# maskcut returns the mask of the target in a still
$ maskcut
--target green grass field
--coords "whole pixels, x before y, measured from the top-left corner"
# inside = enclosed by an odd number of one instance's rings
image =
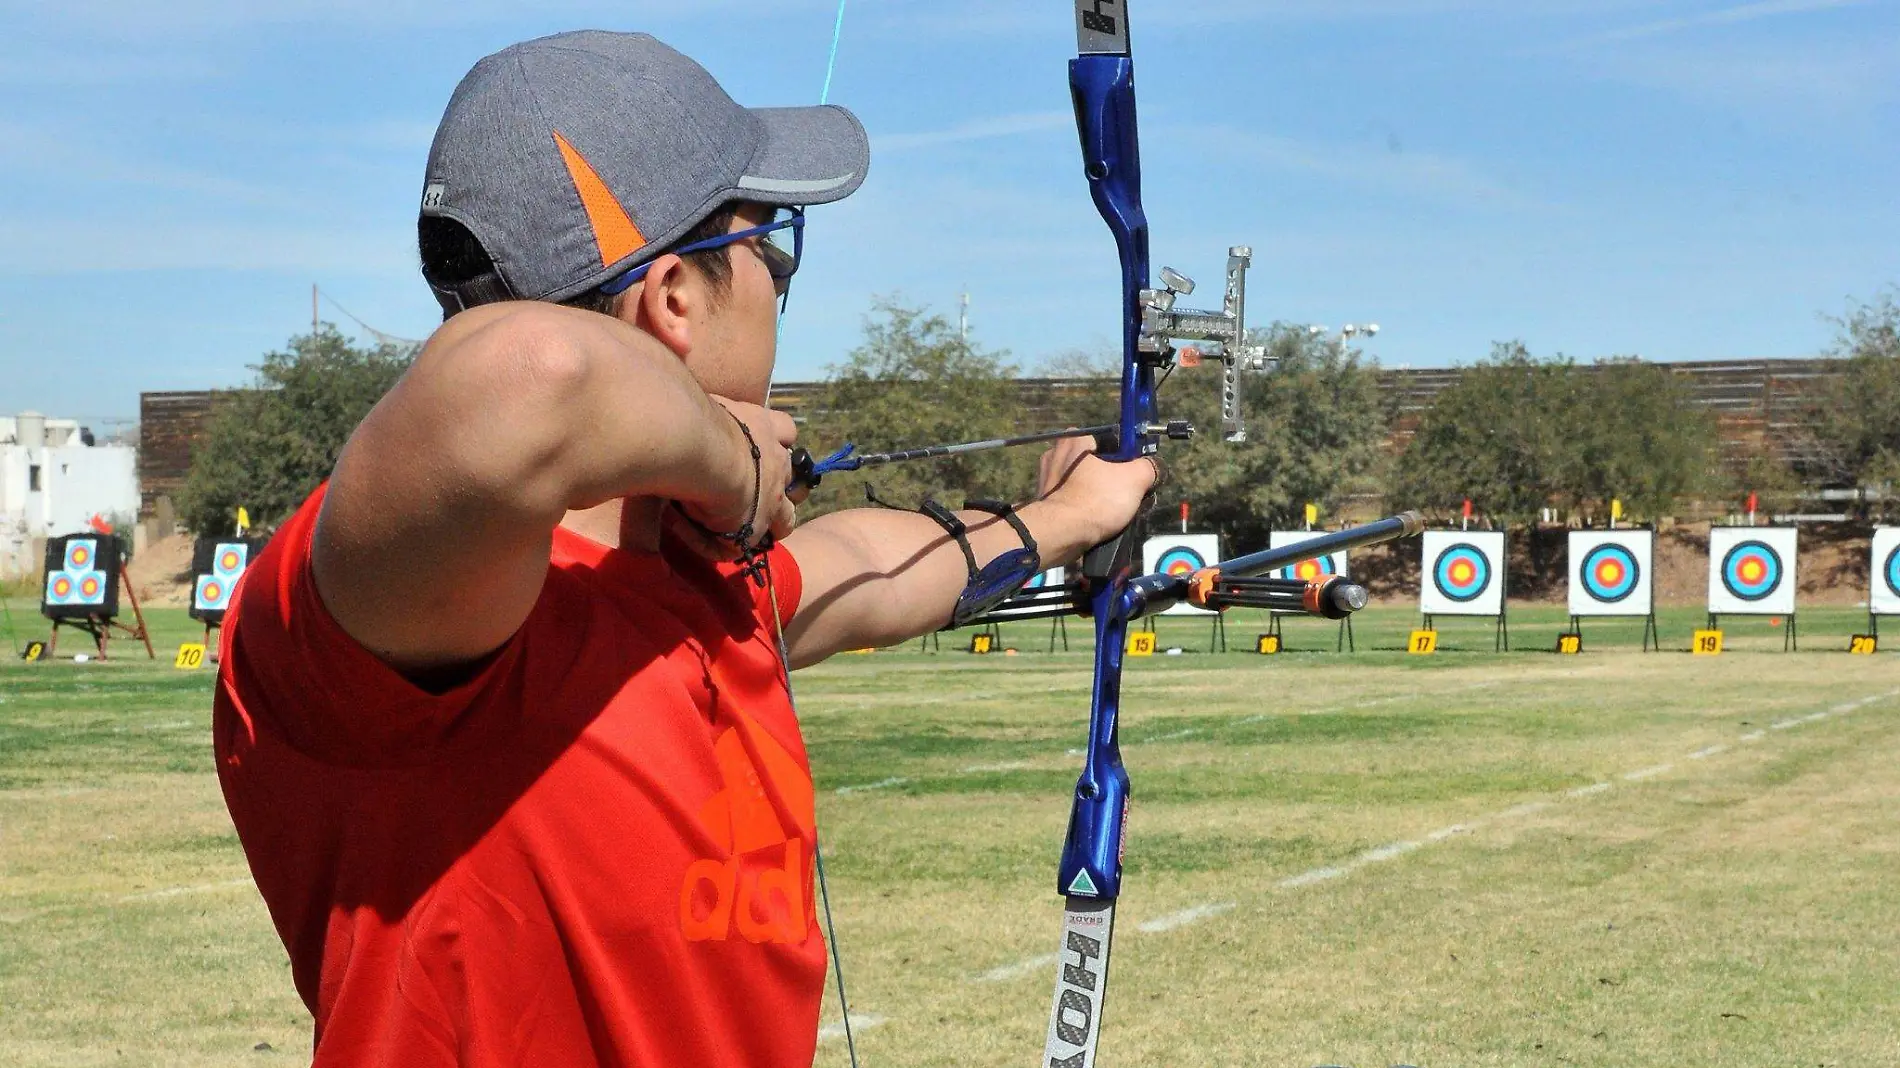
[[[1441,654],[1421,659],[1399,653],[1416,613],[1376,608],[1359,621],[1359,654],[1335,656],[1330,624],[1288,623],[1286,656],[1251,655],[1258,620],[1234,619],[1227,656],[1191,652],[1131,664],[1122,739],[1135,788],[1102,1054],[1103,1065],[1881,1065],[1900,1048],[1900,759],[1900,665],[1842,652],[1865,616],[1848,609],[1804,613],[1802,654],[1781,654],[1781,629],[1759,620],[1731,627],[1728,656],[1683,655],[1701,612],[1664,613],[1665,654],[1637,653],[1638,624],[1591,624],[1583,657],[1552,656],[1560,611],[1514,608],[1512,655],[1492,654],[1489,623],[1443,620]],[[210,674],[173,671],[169,654],[195,627],[176,611],[151,614],[163,662],[0,664],[0,1066],[219,1065],[308,1061],[308,1023],[222,807],[208,749]],[[1046,655],[1047,623],[1006,628],[1015,657],[905,651],[842,657],[797,677],[815,771],[840,938],[867,1067],[1035,1064],[1047,1015],[1059,912],[1053,872],[1078,760],[1090,678],[1085,625],[1070,625],[1073,652]],[[1206,650],[1206,622],[1163,620],[1161,645]],[[843,1042],[823,1043],[819,1064],[844,1065]],[[37,631],[41,621],[16,600],[15,625]]]

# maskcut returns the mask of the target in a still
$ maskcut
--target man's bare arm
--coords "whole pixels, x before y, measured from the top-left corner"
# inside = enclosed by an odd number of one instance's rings
[[[857,509],[823,516],[801,527],[786,540],[803,577],[803,593],[795,619],[787,621],[787,639],[794,667],[807,666],[843,650],[896,644],[945,626],[968,579],[968,563],[953,539],[933,521],[919,514],[881,509]],[[1088,455],[1086,442],[1066,442],[1052,449],[1044,461],[1044,496],[1019,508],[1018,514],[1036,540],[1045,568],[1066,565],[1128,525],[1156,475],[1151,463],[1111,464]],[[961,512],[978,566],[1021,546],[1019,534],[1001,518],[982,512]]]
[[[536,302],[479,308],[456,317],[427,344],[412,368],[357,429],[340,457],[319,520],[312,556],[317,584],[328,608],[346,631],[399,670],[423,671],[474,661],[502,645],[526,619],[545,581],[552,533],[566,512],[626,496],[657,497],[695,504],[709,517],[743,516],[754,491],[752,465],[734,418],[701,390],[674,354],[648,335],[609,317]]]

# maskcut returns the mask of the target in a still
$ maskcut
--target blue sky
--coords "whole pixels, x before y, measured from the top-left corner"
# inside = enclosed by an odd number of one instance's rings
[[[1255,247],[1251,315],[1309,323],[1380,322],[1386,330],[1369,350],[1387,365],[1437,366],[1479,359],[1498,338],[1584,359],[1626,353],[1664,360],[1813,354],[1831,341],[1829,316],[1900,281],[1900,0],[1138,0],[1133,10],[1148,203],[1157,260],[1214,284],[1230,243]],[[500,3],[493,0],[170,0],[166,2],[0,0],[0,404],[98,420],[135,416],[139,391],[239,385],[258,356],[308,326],[311,282],[381,331],[422,338],[440,318],[414,267],[413,225],[427,143],[451,88],[476,58],[516,40],[581,26],[650,30],[705,63],[744,104],[814,103],[831,37],[832,0]],[[853,345],[873,296],[889,293],[951,313],[967,286],[978,341],[1010,350],[1026,369],[1069,350],[1106,351],[1116,328],[1114,248],[1085,194],[1066,94],[1073,8],[1060,0],[851,0],[832,97],[862,116],[874,139],[871,179],[852,201],[815,211],[784,337],[780,379],[814,378]]]

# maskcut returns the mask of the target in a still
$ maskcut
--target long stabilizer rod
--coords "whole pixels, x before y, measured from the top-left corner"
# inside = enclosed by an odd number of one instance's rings
[[[1251,554],[1216,564],[1193,573],[1178,575],[1156,574],[1129,582],[1123,606],[1127,619],[1143,618],[1199,596],[1206,601],[1211,593],[1215,606],[1222,600],[1234,607],[1245,603],[1245,594],[1265,592],[1259,577],[1300,562],[1422,533],[1424,522],[1416,512],[1409,512],[1287,546]],[[1363,594],[1349,594],[1343,586],[1324,600],[1327,609],[1344,609]]]
[[[1419,534],[1425,526],[1418,513],[1409,511],[1402,514],[1286,546],[1249,554],[1214,565],[1214,569],[1225,575],[1241,577],[1259,576],[1300,562]]]

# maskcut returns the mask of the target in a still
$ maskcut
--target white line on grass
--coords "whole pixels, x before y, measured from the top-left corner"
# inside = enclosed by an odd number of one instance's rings
[[[1572,789],[1566,792],[1566,796],[1573,798],[1585,798],[1609,791],[1613,788],[1613,784],[1608,782],[1599,782],[1591,785]]]
[[[1365,864],[1386,862],[1400,857],[1422,847],[1422,843],[1413,841],[1401,841],[1367,851],[1360,856],[1354,867]]]
[[[1348,869],[1341,867],[1322,867],[1285,878],[1276,883],[1277,887],[1283,889],[1294,889],[1340,878],[1348,874]]]
[[[1690,754],[1687,759],[1694,760],[1701,760],[1716,756],[1728,751],[1730,747],[1724,744],[1717,744],[1709,746]]]
[[[1031,958],[995,968],[976,977],[974,981],[983,982],[1003,982],[1048,968],[1059,961],[1061,955],[1052,953]]]
[[[1674,770],[1674,764],[1666,763],[1626,773],[1621,777],[1626,781],[1635,782],[1665,774]]]
[[[1169,931],[1229,912],[1238,907],[1236,902],[1220,902],[1200,905],[1184,910],[1152,919],[1138,925],[1137,930],[1146,933],[1157,933]]]
[[[1010,762],[982,765],[973,765],[961,769],[961,774],[978,774],[1012,772],[1033,769],[1034,763],[1027,761]]]
[[[1468,833],[1477,827],[1481,826],[1481,822],[1475,821],[1467,824],[1457,824],[1434,831],[1425,836],[1428,843],[1437,843],[1460,834]]]
[[[885,1017],[867,1014],[856,1014],[851,1020],[853,1034],[859,1033],[880,1026],[889,1021]],[[845,1026],[841,1021],[822,1025],[818,1031],[818,1038],[820,1042],[836,1041],[846,1036]]]
[[[841,787],[834,792],[838,795],[843,796],[864,792],[881,790],[903,785],[909,782],[909,778],[899,777],[893,777],[873,783]]]

